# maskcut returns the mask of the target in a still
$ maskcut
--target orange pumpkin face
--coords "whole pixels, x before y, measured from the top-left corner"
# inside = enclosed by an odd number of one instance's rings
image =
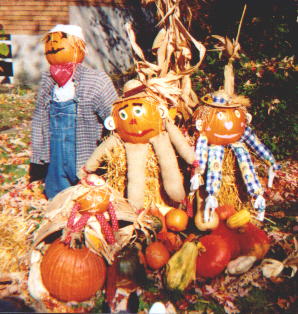
[[[85,45],[83,41],[75,36],[67,34],[63,32],[55,32],[53,33],[49,33],[45,38],[45,50],[44,48],[46,58],[48,62],[52,65],[59,65],[71,62],[74,63],[80,63],[83,61],[85,54]]]
[[[70,248],[58,239],[50,245],[43,257],[40,267],[42,280],[44,285],[52,296],[61,301],[75,301],[79,302],[87,300],[94,296],[97,291],[103,287],[106,276],[106,266],[103,258],[95,254],[85,247],[81,248]]]
[[[156,102],[147,97],[141,97],[129,99],[120,103],[115,103],[113,110],[112,115],[115,122],[116,131],[124,142],[135,143],[148,143],[149,139],[159,134],[162,130],[162,118]]]
[[[91,184],[94,184],[90,188],[88,192],[84,194],[77,198],[76,202],[80,205],[79,212],[82,214],[86,213],[90,215],[100,214],[108,210],[110,199],[111,193],[107,187],[106,182],[102,179],[93,174],[88,174],[87,178]]]
[[[246,117],[244,112],[236,108],[224,108],[214,107],[210,109],[210,112],[207,118],[203,123],[202,130],[208,138],[208,143],[218,145],[227,145],[235,142],[239,140],[242,136],[244,132],[246,125]]]

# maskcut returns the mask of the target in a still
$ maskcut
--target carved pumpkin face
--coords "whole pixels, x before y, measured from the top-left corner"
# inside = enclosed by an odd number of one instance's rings
[[[124,142],[135,143],[148,143],[149,139],[159,134],[162,130],[162,119],[166,113],[166,108],[162,106],[158,106],[157,103],[146,97],[141,97],[139,98],[133,98],[114,105],[112,116],[114,120],[116,131]]]
[[[208,143],[218,145],[227,145],[235,142],[239,140],[243,134],[246,126],[246,117],[245,113],[237,108],[228,108],[210,107],[209,113],[202,126],[202,130],[208,138]]]
[[[63,32],[54,32],[46,35],[45,40],[44,38],[45,44],[45,55],[48,62],[52,65],[59,65],[71,62],[74,63],[80,63],[83,61],[85,54],[85,45],[83,41],[75,36],[67,34]]]
[[[87,179],[87,183],[91,184],[90,188],[88,192],[78,197],[76,201],[80,206],[79,212],[82,214],[86,213],[92,215],[98,214],[107,211],[109,205],[111,194],[108,188],[106,183],[103,179],[99,177],[94,174],[89,174],[86,179]]]

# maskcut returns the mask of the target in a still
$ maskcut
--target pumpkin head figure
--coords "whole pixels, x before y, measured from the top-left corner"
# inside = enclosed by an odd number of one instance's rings
[[[232,101],[223,91],[219,91],[211,95],[207,94],[202,99],[207,105],[200,106],[194,114],[196,121],[196,127],[199,131],[204,133],[208,139],[208,144],[221,145],[226,145],[237,142],[242,136],[246,127],[247,113],[243,104]]]
[[[112,111],[112,115],[105,120],[105,127],[109,130],[115,130],[124,142],[138,144],[142,143],[143,144],[148,143],[151,138],[159,134],[163,129],[163,120],[167,115],[167,107],[158,104],[157,101],[142,91],[131,97],[124,97],[115,103]]]
[[[75,25],[57,25],[45,36],[43,40],[45,44],[44,50],[47,61],[52,65],[60,65],[68,63],[81,63],[85,56],[85,43],[81,28]]]

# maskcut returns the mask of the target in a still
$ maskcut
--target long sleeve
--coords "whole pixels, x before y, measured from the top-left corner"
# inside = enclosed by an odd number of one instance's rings
[[[252,130],[250,127],[246,127],[244,134],[241,139],[241,141],[245,142],[260,158],[272,165],[274,170],[278,170],[280,167],[276,162],[276,161],[273,155],[267,147],[260,141],[256,135]]]

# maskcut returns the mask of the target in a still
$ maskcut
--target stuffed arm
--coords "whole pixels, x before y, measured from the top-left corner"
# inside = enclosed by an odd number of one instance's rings
[[[275,159],[273,155],[267,147],[260,141],[256,135],[252,130],[250,127],[247,127],[242,138],[242,142],[243,140],[251,149],[255,151],[255,152],[259,157],[265,161],[267,161],[270,165],[268,173],[268,187],[272,187],[274,176],[275,178],[275,171],[281,168],[280,165],[277,164]]]

